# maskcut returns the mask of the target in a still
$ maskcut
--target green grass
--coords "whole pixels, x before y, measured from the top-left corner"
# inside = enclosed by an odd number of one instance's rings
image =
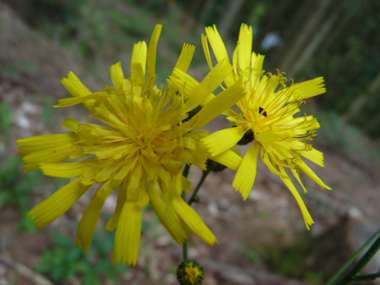
[[[1,102],[0,103],[0,130],[6,133],[7,133],[10,131],[12,124],[13,118],[13,114],[10,107],[9,103],[5,101]]]
[[[71,238],[59,233],[53,234],[53,246],[43,253],[40,263],[36,266],[36,270],[44,274],[54,281],[59,282],[66,282],[75,277],[80,278],[83,285],[98,285],[102,284],[102,278],[110,279],[114,282],[117,282],[119,274],[128,272],[127,266],[122,264],[114,265],[109,261],[109,254],[112,250],[114,235],[102,230],[97,230],[94,234],[92,245],[87,256],[82,252],[80,248],[77,248]]]
[[[5,206],[9,206],[17,210],[21,215],[21,221],[19,225],[19,230],[34,231],[36,230],[33,222],[27,214],[32,207],[31,199],[32,193],[34,188],[42,184],[44,180],[42,173],[40,170],[27,173],[22,173],[22,158],[10,156],[5,158],[0,166],[0,183],[1,187],[0,198],[0,209]]]
[[[22,173],[22,161],[20,157],[6,157],[0,167],[0,183],[1,187],[0,200],[0,208],[6,205],[14,207],[20,210],[26,210],[31,208],[31,202],[30,198],[33,188],[40,184],[43,178],[41,171],[36,171],[28,173]]]

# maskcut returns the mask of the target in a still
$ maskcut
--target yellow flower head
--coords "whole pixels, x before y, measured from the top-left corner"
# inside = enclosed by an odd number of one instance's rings
[[[325,93],[323,78],[321,77],[298,84],[293,83],[289,86],[285,85],[286,79],[281,72],[277,75],[265,74],[262,69],[264,56],[252,52],[252,29],[243,23],[240,30],[239,40],[233,55],[233,71],[226,77],[225,82],[227,89],[241,79],[245,84],[247,93],[237,104],[241,112],[240,114],[232,110],[225,112],[229,121],[233,123],[234,127],[216,132],[203,140],[207,146],[212,156],[219,155],[241,141],[251,138],[254,142],[247,152],[238,168],[233,184],[234,188],[242,194],[243,198],[247,199],[255,180],[259,153],[262,160],[268,167],[271,172],[279,176],[295,197],[301,209],[307,228],[314,223],[308,211],[285,169],[289,168],[292,174],[301,185],[305,192],[307,192],[301,181],[298,172],[302,171],[314,181],[323,188],[332,189],[323,183],[319,177],[304,163],[302,156],[323,167],[323,153],[315,149],[306,142],[313,139],[315,132],[320,126],[316,119],[312,116],[294,117],[300,111],[299,106],[308,98]],[[206,28],[207,37],[202,35],[202,42],[208,64],[211,70],[213,69],[208,44],[208,40],[218,62],[229,61],[226,49],[215,26]]]
[[[119,189],[116,210],[105,228],[109,231],[116,229],[113,256],[113,263],[122,262],[135,265],[137,261],[141,228],[141,216],[142,208],[151,203],[159,219],[177,243],[182,244],[193,232],[210,245],[218,241],[195,211],[182,200],[181,194],[190,190],[192,184],[180,173],[184,164],[193,164],[203,168],[209,153],[201,141],[209,133],[194,130],[204,125],[234,104],[244,96],[244,87],[240,82],[213,100],[208,100],[201,111],[185,123],[181,122],[188,117],[188,112],[198,106],[224,79],[232,69],[227,62],[219,64],[205,78],[194,93],[185,95],[181,90],[186,88],[185,84],[177,91],[170,82],[168,88],[164,89],[155,85],[155,65],[157,44],[162,26],[157,25],[152,35],[148,50],[145,42],[140,42],[134,45],[131,61],[129,79],[124,78],[120,62],[110,67],[113,87],[106,87],[101,91],[92,93],[71,71],[61,82],[74,97],[60,100],[56,107],[66,107],[82,103],[95,117],[107,126],[88,123],[84,124],[67,117],[63,125],[72,133],[47,135],[17,140],[20,150],[19,155],[24,156],[25,172],[41,168],[45,175],[68,178],[79,177],[69,183],[33,209],[30,213],[38,228],[44,227],[66,212],[93,184],[101,184],[84,213],[79,225],[77,235],[77,246],[88,252],[92,240],[92,236],[104,202],[115,189]],[[186,72],[190,64],[195,46],[185,45],[174,70],[180,72]],[[86,157],[79,161],[59,163],[67,159],[76,159]],[[219,161],[228,160],[228,154],[219,156]]]

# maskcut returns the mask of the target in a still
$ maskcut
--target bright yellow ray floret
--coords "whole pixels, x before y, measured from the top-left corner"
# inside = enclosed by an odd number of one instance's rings
[[[219,156],[230,151],[231,147],[246,140],[254,142],[236,169],[237,173],[233,182],[233,187],[242,194],[243,198],[247,199],[255,180],[258,156],[267,165],[271,172],[281,177],[285,184],[294,196],[302,212],[307,228],[314,223],[309,213],[286,170],[287,167],[305,191],[307,192],[300,179],[298,172],[302,171],[314,181],[323,188],[331,189],[303,162],[302,156],[323,167],[323,153],[315,149],[307,143],[315,136],[315,130],[319,128],[319,124],[313,116],[293,117],[300,111],[299,107],[305,99],[325,93],[325,90],[322,77],[297,84],[285,85],[286,79],[283,75],[264,74],[263,65],[264,56],[252,52],[252,29],[243,23],[240,30],[238,43],[233,55],[233,69],[227,75],[224,81],[227,90],[239,81],[244,83],[246,90],[246,94],[237,104],[241,113],[228,109],[223,111],[229,121],[233,124],[232,128],[217,131],[203,140],[212,156]],[[202,34],[202,44],[210,70],[216,69],[213,65],[209,48],[209,43],[219,65],[222,62],[230,62],[226,48],[215,26],[206,28],[206,36]],[[184,93],[191,93],[199,83],[184,72],[175,71],[172,85],[180,86],[184,81],[192,83],[186,86]],[[213,98],[211,93],[204,103]]]
[[[180,86],[174,85],[171,79],[167,89],[155,85],[155,73],[156,49],[162,25],[157,25],[152,35],[149,47],[143,41],[134,45],[130,68],[130,77],[126,79],[120,63],[111,66],[110,70],[113,87],[106,87],[101,91],[93,93],[71,72],[61,81],[74,98],[61,99],[56,107],[66,107],[82,103],[99,120],[107,126],[87,123],[83,124],[67,117],[63,125],[72,133],[50,135],[21,139],[17,141],[20,149],[19,155],[24,156],[25,172],[41,168],[45,175],[67,178],[76,178],[33,209],[29,214],[39,228],[44,227],[66,212],[93,184],[101,184],[85,211],[79,225],[77,235],[77,244],[87,253],[90,247],[94,230],[104,202],[114,190],[119,189],[115,212],[105,228],[109,231],[116,230],[113,257],[113,263],[123,262],[134,266],[137,260],[141,230],[141,209],[151,203],[159,219],[177,243],[181,244],[188,239],[193,232],[210,245],[218,241],[195,211],[182,200],[181,194],[190,190],[192,184],[180,173],[184,164],[194,164],[204,169],[209,153],[201,140],[209,134],[194,130],[203,126],[247,95],[242,81],[237,80],[235,84],[222,92],[216,97],[210,95],[223,81],[228,74],[232,72],[232,68],[228,62],[222,61],[190,92],[184,92],[187,82]],[[186,72],[190,64],[194,50],[193,46],[185,44],[173,73]],[[237,170],[241,160],[232,150],[213,156],[217,160]],[[189,112],[206,100],[202,110],[183,124]],[[84,160],[62,162],[68,159],[84,158]]]

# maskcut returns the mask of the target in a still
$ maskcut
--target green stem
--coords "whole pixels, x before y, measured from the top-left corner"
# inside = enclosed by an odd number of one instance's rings
[[[202,174],[202,176],[195,189],[191,197],[188,202],[188,205],[190,205],[195,201],[196,197],[196,196],[204,181],[210,171],[203,171]],[[183,260],[186,261],[188,260],[188,251],[187,242],[186,240],[183,244]],[[183,172],[183,176],[187,178],[190,170],[190,165],[186,164],[184,169]],[[185,192],[182,193],[182,197],[185,201]]]
[[[187,261],[188,259],[188,252],[187,241],[184,242],[182,248],[183,246],[183,261]]]
[[[188,205],[191,205],[195,200],[197,196],[197,194],[202,185],[206,178],[209,173],[209,170],[208,172],[207,170],[202,172],[202,176],[197,185],[191,197],[188,202]]]
[[[380,269],[379,272],[371,274],[359,275],[358,275],[354,277],[353,278],[354,281],[371,280],[374,280],[378,278],[379,276],[380,278]]]
[[[376,253],[380,247],[380,236],[378,236],[376,240],[353,268],[336,284],[338,285],[342,285],[347,284],[352,281],[354,281],[356,276],[365,266],[372,258]],[[371,239],[377,235],[379,234],[380,230],[378,230],[375,235],[370,238]],[[366,244],[369,243],[367,240]]]
[[[183,173],[183,176],[187,178],[190,170],[190,165],[188,164],[185,165],[182,175]]]
[[[185,241],[182,246],[183,250],[183,260],[186,261],[188,260],[188,254],[187,241]],[[183,171],[183,176],[187,178],[190,170],[190,165],[188,164],[186,164]],[[182,193],[182,197],[185,201],[185,192]]]

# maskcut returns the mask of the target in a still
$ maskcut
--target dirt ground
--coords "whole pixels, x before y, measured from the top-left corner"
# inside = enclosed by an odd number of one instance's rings
[[[194,207],[219,240],[219,244],[211,248],[195,236],[189,242],[189,258],[197,260],[205,270],[204,284],[311,284],[305,276],[291,279],[271,270],[271,249],[286,247],[301,239],[309,240],[309,244],[326,237],[329,245],[346,244],[347,255],[359,247],[378,227],[380,220],[378,207],[379,203],[380,179],[372,165],[358,164],[343,152],[338,152],[316,145],[325,155],[325,168],[310,166],[333,191],[323,190],[306,177],[301,177],[309,193],[302,196],[315,222],[310,231],[306,230],[299,208],[295,200],[279,178],[270,173],[263,164],[259,163],[257,178],[251,193],[246,202],[231,188],[235,172],[229,170],[210,174],[199,193],[200,201]],[[8,101],[13,115],[12,130],[0,144],[0,161],[7,155],[17,155],[15,139],[36,135],[62,132],[61,124],[65,116],[70,116],[80,121],[85,119],[87,115],[81,107],[53,111],[50,116],[58,124],[51,124],[41,120],[46,93],[52,97],[52,104],[68,95],[59,81],[70,69],[76,71],[79,75],[84,73],[80,59],[71,56],[61,48],[30,29],[17,19],[7,7],[0,3],[0,9],[2,29],[0,35],[0,101]],[[76,226],[92,194],[91,190],[65,215],[49,226],[35,233],[21,232],[16,228],[21,217],[17,211],[7,206],[0,209],[0,284],[55,284],[34,270],[42,255],[51,245],[51,234],[58,231],[75,238]],[[120,276],[118,283],[103,279],[103,284],[176,284],[175,268],[181,262],[182,252],[158,222],[152,212],[145,211],[144,220],[153,222],[153,230],[142,233],[138,265]],[[316,271],[326,259],[337,256],[335,267],[343,264],[346,255],[332,251],[330,256],[321,257],[311,249],[312,256],[307,256],[300,266]],[[51,184],[34,190],[33,205],[53,192]],[[104,214],[112,213],[117,197],[111,196],[103,209]],[[33,72],[28,72],[21,64],[32,60],[39,63]],[[211,131],[227,122],[221,117],[210,125]],[[199,169],[192,169],[190,179],[196,182],[201,173]],[[343,240],[327,234],[335,229],[342,231]],[[16,65],[17,73],[4,72],[4,66]],[[380,262],[378,253],[372,266],[378,270]],[[80,284],[80,278],[74,278],[65,284]],[[104,227],[107,221],[103,215],[97,226]],[[94,79],[87,78],[86,83],[98,87]],[[258,253],[258,260],[250,259],[248,253]],[[284,254],[283,263],[291,262]],[[323,250],[317,247],[317,253]]]

